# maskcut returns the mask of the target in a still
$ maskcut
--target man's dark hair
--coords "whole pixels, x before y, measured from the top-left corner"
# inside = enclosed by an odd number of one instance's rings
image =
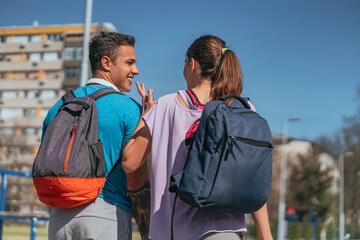
[[[114,62],[117,57],[119,53],[119,46],[130,46],[134,47],[135,43],[135,38],[129,35],[113,32],[101,32],[94,36],[91,40],[89,46],[89,57],[91,68],[93,74],[98,70],[101,65],[101,61],[102,57],[107,56]]]

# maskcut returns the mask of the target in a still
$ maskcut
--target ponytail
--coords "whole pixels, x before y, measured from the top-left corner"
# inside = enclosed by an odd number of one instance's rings
[[[206,35],[195,40],[189,48],[187,52],[187,57],[196,59],[200,65],[202,77],[211,79],[212,83],[210,98],[213,100],[219,100],[219,98],[225,95],[232,94],[240,95],[243,89],[242,82],[242,71],[237,57],[235,53],[227,48],[225,42],[216,36]],[[231,99],[226,102],[230,103]]]
[[[243,89],[242,80],[243,79],[242,74],[241,68],[236,54],[233,51],[226,49],[222,55],[222,60],[219,66],[218,65],[218,70],[214,76],[212,84],[212,87],[210,95],[211,99],[218,100],[222,96],[230,94],[234,94],[239,95],[241,94]]]

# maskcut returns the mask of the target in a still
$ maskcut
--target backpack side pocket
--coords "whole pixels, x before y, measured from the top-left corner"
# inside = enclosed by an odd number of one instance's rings
[[[90,164],[92,171],[90,172],[94,175],[91,177],[105,177],[106,170],[105,169],[105,158],[103,148],[103,143],[99,140],[97,143],[91,144],[88,145],[89,153],[89,158]]]

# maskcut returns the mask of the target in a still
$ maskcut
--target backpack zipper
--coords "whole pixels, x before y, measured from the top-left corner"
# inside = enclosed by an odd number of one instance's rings
[[[229,152],[232,153],[232,150],[233,142],[237,140],[244,142],[244,143],[260,147],[263,147],[272,148],[272,146],[269,142],[253,140],[251,139],[243,138],[234,136],[230,136],[231,141],[230,144],[229,148]]]
[[[75,125],[71,133],[71,135],[72,135],[69,143],[66,155],[64,166],[64,171],[67,171],[68,163],[71,150],[73,141],[75,136],[75,133],[76,127]]]
[[[211,116],[214,114],[219,106],[219,105],[212,111],[211,111],[207,117],[207,119],[205,124],[205,128],[204,139],[203,137],[204,141],[202,147],[202,151],[200,152],[204,153],[205,151],[206,146],[206,142],[205,139],[207,138],[208,132],[208,128],[210,121]],[[257,114],[256,112],[252,111],[249,111],[240,113],[241,114]],[[225,128],[224,131],[226,131]],[[200,124],[199,125],[200,127]],[[231,144],[232,146],[232,143]]]

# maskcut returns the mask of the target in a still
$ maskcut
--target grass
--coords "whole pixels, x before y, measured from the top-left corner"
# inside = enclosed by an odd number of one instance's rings
[[[4,222],[3,227],[3,240],[28,240],[30,237],[30,223],[26,224],[24,223]],[[36,239],[39,240],[47,240],[47,227],[38,226],[37,228],[37,232]]]
[[[4,221],[3,228],[3,236],[2,240],[26,240],[30,239],[30,223],[18,223],[10,221]],[[47,240],[48,238],[48,231],[47,226],[39,226],[38,224],[37,231],[36,240]],[[134,226],[133,229],[133,236],[132,240],[141,240],[141,238],[136,226]]]

